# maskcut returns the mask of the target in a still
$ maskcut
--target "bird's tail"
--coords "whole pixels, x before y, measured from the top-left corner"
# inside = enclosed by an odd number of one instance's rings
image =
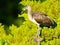
[[[57,24],[54,20],[54,25],[53,23],[52,28],[54,28],[58,25]]]

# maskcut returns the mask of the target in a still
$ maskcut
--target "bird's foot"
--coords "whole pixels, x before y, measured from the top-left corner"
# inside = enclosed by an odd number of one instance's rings
[[[32,36],[34,37],[31,37],[29,41],[34,40],[36,44],[37,41],[38,43],[38,45],[40,45],[40,42],[44,39],[40,37]]]
[[[42,41],[44,39],[40,37],[36,37],[34,36],[30,38],[30,40],[34,39],[36,41]]]
[[[35,41],[39,42],[43,40],[43,38],[39,37],[35,39],[37,40]]]
[[[40,45],[40,42],[44,39],[40,37],[37,37],[36,40],[38,43],[38,45]]]
[[[38,42],[43,40],[43,38],[39,37],[35,37],[35,40]]]

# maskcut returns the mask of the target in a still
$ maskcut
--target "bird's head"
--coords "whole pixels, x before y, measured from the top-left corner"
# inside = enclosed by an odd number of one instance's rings
[[[31,6],[29,5],[28,5],[22,10],[26,11],[24,10],[30,11],[31,10]]]

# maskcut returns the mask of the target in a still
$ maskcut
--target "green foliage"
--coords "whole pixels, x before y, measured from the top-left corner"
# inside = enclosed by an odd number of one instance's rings
[[[60,7],[59,4],[60,6],[60,1],[56,0],[47,0],[42,3],[41,1],[32,1],[26,0],[28,1],[24,0],[19,3],[20,4],[21,4],[25,6],[27,5],[31,5],[32,7],[32,11],[36,11],[34,10],[38,11],[43,12],[45,13],[53,19],[57,24],[57,25],[54,29],[52,28],[43,27],[41,34],[41,37],[44,39],[41,43],[41,45],[60,45],[60,9],[59,11]],[[37,45],[37,42],[31,37],[36,36],[37,30],[37,25],[30,21],[29,20],[27,14],[28,13],[22,13],[24,14],[19,15],[21,14],[18,14],[18,17],[22,18],[18,20],[20,20],[20,26],[18,27],[12,24],[13,25],[9,27],[9,30],[11,30],[11,33],[8,35],[6,35],[6,33],[4,29],[4,27],[1,23],[0,26],[0,39],[1,37],[0,41],[0,45],[3,45],[5,42],[5,45]],[[24,19],[22,19],[23,16]],[[31,40],[31,38],[32,38],[32,39]]]
[[[5,41],[4,39],[0,39],[0,45],[10,45],[9,42]]]

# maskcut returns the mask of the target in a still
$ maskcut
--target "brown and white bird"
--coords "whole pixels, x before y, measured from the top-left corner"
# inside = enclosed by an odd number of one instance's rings
[[[37,37],[37,41],[39,41],[40,31],[40,25],[49,27],[53,25],[54,25],[54,21],[48,16],[45,14],[41,12],[35,11],[36,12],[31,12],[31,6],[27,5],[29,6],[27,6],[23,9],[28,11],[28,16],[29,20],[36,24],[37,24],[38,28],[38,31],[36,37]],[[40,45],[39,42],[38,45]],[[41,37],[40,40],[42,39]]]

